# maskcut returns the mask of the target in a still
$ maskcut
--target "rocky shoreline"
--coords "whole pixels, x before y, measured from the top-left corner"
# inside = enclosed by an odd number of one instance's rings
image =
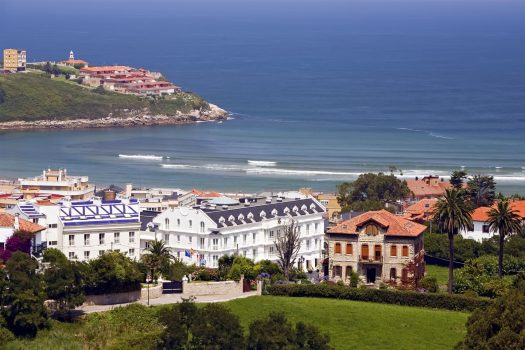
[[[69,129],[92,128],[134,127],[145,126],[168,125],[188,124],[193,123],[211,121],[218,121],[227,120],[230,113],[213,104],[209,104],[210,110],[194,110],[188,113],[177,112],[176,115],[151,115],[144,111],[119,111],[119,117],[110,115],[104,118],[59,120],[48,119],[29,121],[18,121],[0,122],[0,130],[22,130],[45,129]]]

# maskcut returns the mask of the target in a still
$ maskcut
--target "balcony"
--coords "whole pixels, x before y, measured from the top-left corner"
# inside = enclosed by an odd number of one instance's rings
[[[363,256],[359,255],[359,262],[365,264],[382,264],[383,262],[383,256]]]

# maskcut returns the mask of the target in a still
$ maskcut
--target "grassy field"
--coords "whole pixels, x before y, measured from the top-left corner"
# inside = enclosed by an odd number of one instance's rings
[[[62,78],[51,79],[47,75],[39,73],[32,73],[20,74],[0,75],[0,121],[51,119],[72,119],[83,118],[90,119],[107,117],[111,112],[115,117],[125,116],[128,110],[143,110],[153,114],[175,115],[177,111],[184,113],[201,108],[205,109],[209,108],[208,103],[198,96],[190,93],[181,93],[170,99],[164,99],[153,101],[135,96],[108,92],[101,94],[70,81],[66,81]]]
[[[263,296],[237,300],[224,303],[237,315],[246,331],[251,320],[263,317],[272,311],[282,311],[294,322],[301,320],[317,325],[320,329],[330,335],[332,345],[337,349],[451,349],[465,334],[465,323],[468,317],[467,313],[342,300],[330,299]],[[71,349],[94,348],[83,345],[81,339],[89,339],[89,334],[102,335],[111,338],[110,334],[131,336],[138,331],[133,325],[114,325],[109,328],[103,325],[104,319],[118,320],[120,317],[102,317],[96,314],[88,315],[88,321],[72,324],[62,324],[55,321],[52,330],[40,332],[34,341],[17,341],[10,343],[7,349]],[[124,315],[119,319],[141,319],[139,315],[131,317]],[[113,344],[118,344],[117,338]]]
[[[437,280],[439,285],[441,286],[445,285],[446,286],[448,282],[448,268],[446,267],[435,265],[428,265],[427,263],[426,268],[426,276],[435,277]]]

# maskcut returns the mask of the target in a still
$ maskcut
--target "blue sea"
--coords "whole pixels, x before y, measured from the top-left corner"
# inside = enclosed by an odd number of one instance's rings
[[[234,119],[220,123],[121,129],[15,132],[0,132],[0,178],[14,178],[39,174],[45,168],[66,167],[70,173],[86,175],[99,184],[132,182],[136,185],[243,191],[294,189],[305,186],[332,192],[338,182],[354,180],[362,172],[388,172],[391,165],[398,169],[395,173],[408,178],[430,174],[447,175],[454,170],[495,175],[499,191],[525,194],[525,9],[524,1],[349,0],[303,1],[288,0],[202,1],[140,0],[38,1],[1,0],[0,5],[0,46],[26,48],[29,61],[66,59],[70,50],[93,65],[124,64],[159,71],[178,85],[230,111]],[[146,155],[161,157],[153,159],[133,157]]]

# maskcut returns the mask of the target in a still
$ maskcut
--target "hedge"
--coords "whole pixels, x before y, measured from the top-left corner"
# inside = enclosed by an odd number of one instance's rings
[[[266,290],[269,295],[280,296],[303,297],[314,297],[344,299],[351,300],[411,306],[425,307],[463,311],[472,311],[477,308],[487,308],[492,302],[490,299],[480,298],[473,298],[460,295],[452,295],[433,293],[422,293],[411,291],[405,291],[378,289],[356,288],[351,288],[346,286],[328,285],[324,284],[312,285],[288,284],[286,285],[274,285],[268,286]]]

